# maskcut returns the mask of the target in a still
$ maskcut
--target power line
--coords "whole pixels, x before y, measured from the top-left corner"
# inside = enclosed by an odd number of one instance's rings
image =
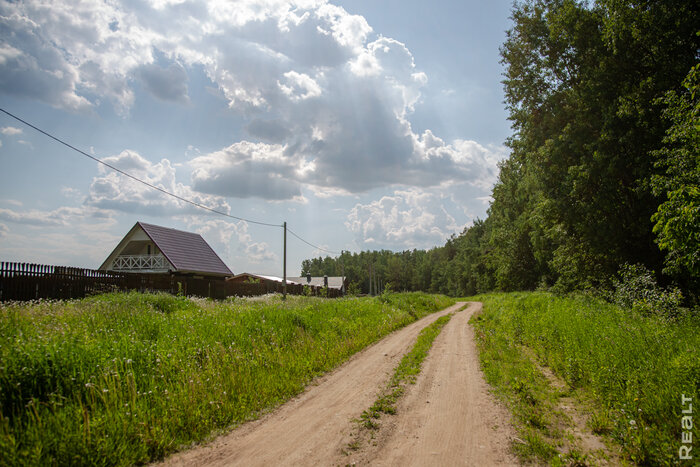
[[[61,144],[77,152],[88,158],[113,170],[129,178],[162,193],[199,208],[227,217],[259,225],[275,227],[282,227],[282,225],[262,222],[252,220],[232,215],[226,213],[209,207],[188,199],[175,194],[141,179],[107,163],[98,158],[91,155],[75,147],[59,138],[16,116],[0,107],[0,111],[20,122],[30,127]]]
[[[341,252],[329,250],[322,248],[307,241],[298,235],[294,232],[288,227],[287,226],[287,230],[294,236],[298,239],[310,246],[318,250],[326,252],[331,254],[335,254],[342,255],[342,250]]]
[[[44,135],[90,159],[109,168],[114,171],[119,173],[150,188],[154,189],[166,195],[204,210],[230,218],[254,224],[273,227],[283,227],[283,225],[256,221],[232,215],[209,207],[175,194],[141,179],[79,149],[72,145],[13,114],[2,108],[0,109],[3,113]],[[316,249],[327,253],[339,255],[343,253],[322,248],[309,242],[288,228],[287,229],[290,233],[298,239],[308,245]]]

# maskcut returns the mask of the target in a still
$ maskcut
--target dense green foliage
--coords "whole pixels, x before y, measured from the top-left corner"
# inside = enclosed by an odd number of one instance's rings
[[[655,153],[657,157],[657,166],[663,170],[651,180],[655,194],[666,196],[653,218],[656,223],[653,230],[657,234],[659,246],[668,253],[665,259],[668,274],[687,275],[692,278],[700,278],[700,66],[696,66],[691,69],[684,83],[687,93],[669,92],[665,98],[667,117],[672,123],[664,140],[665,147]],[[700,286],[697,281],[689,281],[689,285]]]
[[[454,302],[448,298],[416,294],[386,294],[377,298],[327,299],[291,297],[284,303],[279,297],[219,302],[162,295],[130,293],[105,295],[76,301],[0,305],[0,465],[129,465],[157,459],[183,445],[206,438],[213,432],[252,418],[300,392],[312,378],[337,366],[352,354],[390,332]]]
[[[305,261],[301,268],[314,274],[342,274],[342,269],[361,292],[369,292],[368,267],[373,263],[380,281],[400,290],[419,290],[465,295],[492,290],[531,290],[541,287],[563,292],[592,288],[610,288],[616,274],[626,264],[641,264],[654,273],[658,282],[678,285],[689,303],[697,303],[700,284],[700,170],[698,108],[698,56],[700,37],[697,33],[700,4],[683,0],[653,1],[644,0],[620,1],[529,0],[515,3],[512,15],[513,25],[501,50],[505,71],[504,90],[514,134],[507,142],[512,154],[502,164],[487,217],[448,240],[445,246],[426,251],[344,253],[341,257]]]
[[[501,394],[516,401],[527,399],[526,403],[515,406],[515,412],[527,426],[523,431],[531,435],[531,428],[546,424],[546,413],[535,413],[531,409],[542,390],[536,372],[523,351],[523,347],[531,350],[540,363],[549,367],[575,390],[581,390],[593,398],[599,410],[590,418],[596,432],[609,432],[622,446],[627,456],[636,463],[644,465],[667,465],[676,463],[681,439],[682,395],[692,398],[693,402],[700,400],[700,322],[696,316],[686,315],[673,323],[653,315],[645,315],[585,296],[562,298],[545,293],[515,293],[481,296],[485,311],[472,321],[476,326],[482,362],[487,379]],[[700,436],[700,430],[696,423],[693,429],[693,440]],[[545,462],[556,453],[544,451]]]

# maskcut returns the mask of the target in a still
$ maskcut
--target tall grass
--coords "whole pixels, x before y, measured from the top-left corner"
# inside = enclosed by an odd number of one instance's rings
[[[0,465],[128,465],[156,460],[184,445],[201,440],[220,430],[253,418],[300,392],[312,378],[337,366],[349,356],[388,333],[454,302],[450,299],[420,294],[397,294],[376,298],[327,300],[295,297],[284,302],[277,297],[260,300],[234,300],[223,302],[133,293],[104,295],[77,301],[0,305]]]
[[[600,433],[607,432],[620,443],[630,460],[643,465],[672,465],[679,462],[678,450],[681,445],[681,423],[683,406],[681,396],[692,397],[694,405],[700,405],[700,318],[690,315],[671,321],[652,316],[647,316],[586,296],[563,298],[544,293],[488,294],[479,298],[484,302],[484,312],[475,322],[483,349],[498,342],[505,343],[510,350],[501,349],[482,358],[486,375],[506,389],[517,389],[519,393],[536,392],[536,388],[523,388],[529,379],[523,377],[518,381],[499,370],[501,355],[517,351],[517,346],[523,345],[532,349],[541,363],[547,365],[573,388],[581,388],[593,397],[599,410],[592,417],[594,430]],[[700,433],[696,422],[692,438],[697,440]]]

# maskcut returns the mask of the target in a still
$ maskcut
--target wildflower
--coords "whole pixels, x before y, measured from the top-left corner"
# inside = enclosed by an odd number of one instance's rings
[[[109,390],[105,388],[105,389],[102,390],[103,393],[105,393],[109,392]]]

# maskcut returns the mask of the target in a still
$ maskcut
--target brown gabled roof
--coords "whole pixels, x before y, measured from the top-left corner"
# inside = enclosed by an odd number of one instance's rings
[[[173,266],[180,272],[189,272],[208,273],[224,275],[234,275],[202,237],[198,234],[145,223],[136,222]]]

